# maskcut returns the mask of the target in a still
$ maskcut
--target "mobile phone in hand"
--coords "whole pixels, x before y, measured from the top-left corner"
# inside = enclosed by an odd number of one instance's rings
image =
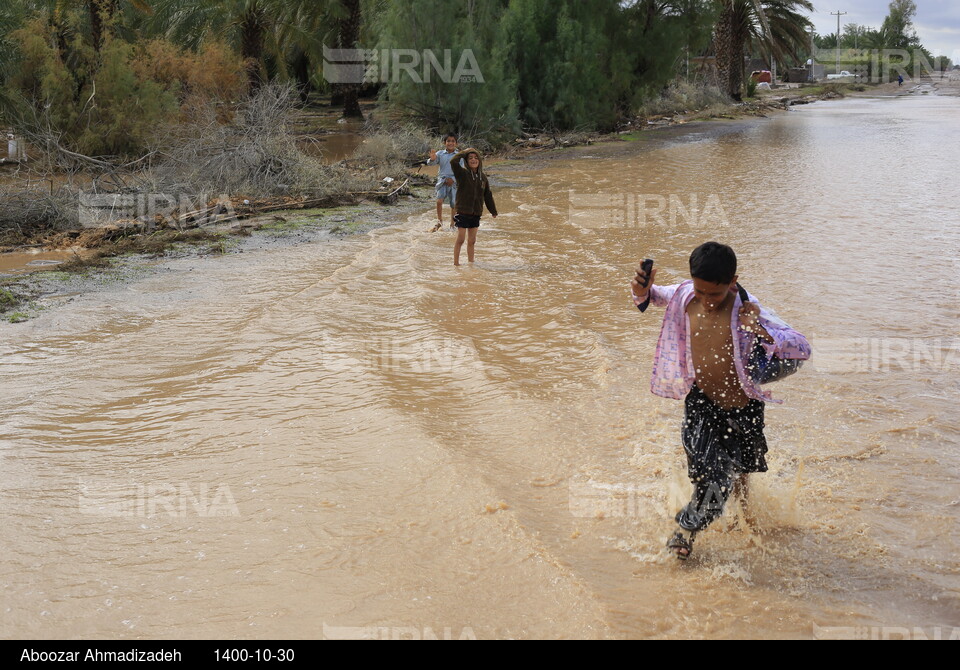
[[[655,260],[648,258],[643,261],[641,265],[641,269],[645,276],[643,287],[647,288],[650,282],[652,268]]]

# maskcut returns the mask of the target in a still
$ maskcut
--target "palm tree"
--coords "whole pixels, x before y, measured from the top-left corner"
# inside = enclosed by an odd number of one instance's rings
[[[282,45],[286,51],[276,62],[278,69],[291,76],[297,83],[297,87],[302,102],[306,103],[312,86],[312,79],[322,58],[322,44],[332,43],[335,38],[339,3],[328,0],[324,2],[302,2],[297,4],[286,17]]]
[[[802,49],[809,45],[809,31],[812,26],[809,20],[801,11],[813,12],[813,6],[809,0],[717,0],[720,4],[719,16],[714,33],[714,44],[721,90],[737,101],[741,100],[745,72],[744,57],[747,49],[752,47],[768,55],[779,64],[785,65],[787,56],[798,58]]]
[[[151,0],[154,12],[147,27],[184,45],[196,48],[207,38],[226,36],[236,47],[247,65],[251,91],[258,88],[265,82],[268,59],[275,72],[283,76],[292,75],[297,81],[302,99],[306,99],[312,74],[321,58],[322,45],[335,43],[341,48],[356,48],[361,30],[361,0]],[[361,116],[358,100],[359,86],[347,84],[333,92],[343,96],[344,116]]]
[[[289,47],[302,41],[304,32],[301,28],[307,16],[315,17],[325,9],[326,3],[318,0],[152,0],[153,15],[147,24],[148,29],[189,47],[197,48],[208,39],[225,37],[234,44],[246,64],[251,91],[259,88],[266,79],[266,61],[268,57],[277,67],[284,68]]]
[[[338,34],[338,46],[342,49],[357,49],[360,32],[361,20],[361,13],[360,0],[341,0],[346,12],[340,22]],[[359,105],[359,96],[360,84],[356,83],[335,84],[335,86],[343,96],[344,111],[343,116],[363,119],[363,115]]]

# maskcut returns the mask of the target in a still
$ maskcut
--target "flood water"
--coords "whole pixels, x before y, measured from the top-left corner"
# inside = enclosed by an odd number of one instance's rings
[[[74,257],[80,250],[53,251],[36,248],[25,251],[11,252],[0,254],[0,276],[9,276],[47,269],[51,268]]]
[[[960,212],[953,149],[960,144],[960,98],[927,97],[821,103],[765,120],[705,125],[643,135],[641,141],[582,147],[533,164],[490,166],[500,217],[480,227],[476,267],[452,267],[452,232],[429,233],[434,210],[356,238],[212,259],[170,261],[168,272],[83,297],[26,323],[0,328],[3,386],[0,408],[0,503],[4,512],[0,633],[4,637],[453,637],[749,637],[956,636],[960,621],[960,429],[958,367]],[[760,529],[740,525],[736,507],[697,538],[693,559],[680,564],[662,548],[688,487],[679,437],[681,403],[649,394],[651,366],[662,310],[639,314],[628,298],[633,269],[643,256],[655,257],[661,285],[683,280],[690,250],[707,239],[724,240],[739,253],[741,283],[810,339],[815,359],[799,373],[771,388],[786,404],[766,407],[770,471],[753,477],[753,503]]]

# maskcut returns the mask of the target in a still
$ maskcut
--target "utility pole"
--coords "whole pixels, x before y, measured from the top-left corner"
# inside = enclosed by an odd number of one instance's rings
[[[837,34],[836,51],[836,67],[835,74],[840,74],[840,17],[847,14],[847,12],[840,12],[839,10],[835,13],[830,13],[837,16],[837,27],[838,25],[836,36]]]
[[[816,54],[817,48],[815,42],[815,31],[813,27],[811,27],[810,40],[811,55],[809,61],[810,68],[808,74],[807,80],[811,82],[815,80]]]

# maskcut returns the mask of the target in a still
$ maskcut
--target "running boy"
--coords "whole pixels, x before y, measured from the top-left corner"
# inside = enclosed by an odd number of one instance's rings
[[[494,219],[498,216],[497,211],[487,177],[482,168],[482,161],[479,153],[476,149],[468,148],[454,155],[450,163],[456,178],[457,186],[456,211],[455,221],[458,228],[458,235],[454,250],[454,265],[459,266],[460,251],[466,236],[469,263],[474,263],[474,249],[484,203]],[[461,159],[466,159],[466,169],[460,164]]]
[[[688,462],[688,474],[695,488],[691,501],[675,516],[678,528],[666,545],[681,559],[689,558],[695,536],[721,514],[725,503],[735,488],[746,503],[747,473],[767,471],[764,429],[764,402],[777,402],[750,377],[749,358],[758,341],[768,356],[806,360],[812,351],[806,339],[749,296],[749,302],[744,305],[738,292],[737,258],[731,247],[709,241],[694,250],[689,259],[691,279],[666,288],[652,284],[658,270],[653,269],[649,276],[640,268],[631,283],[634,303],[643,313],[651,303],[667,307],[654,359],[651,392],[662,397],[686,400],[681,436]]]
[[[456,212],[455,208],[457,188],[453,170],[450,165],[451,159],[456,152],[457,144],[456,134],[448,133],[444,139],[445,149],[438,152],[431,149],[427,165],[440,164],[436,186],[436,204],[438,223],[433,230],[439,230],[443,225],[442,208],[445,200],[449,203],[451,210],[451,219],[450,228],[453,230]]]

